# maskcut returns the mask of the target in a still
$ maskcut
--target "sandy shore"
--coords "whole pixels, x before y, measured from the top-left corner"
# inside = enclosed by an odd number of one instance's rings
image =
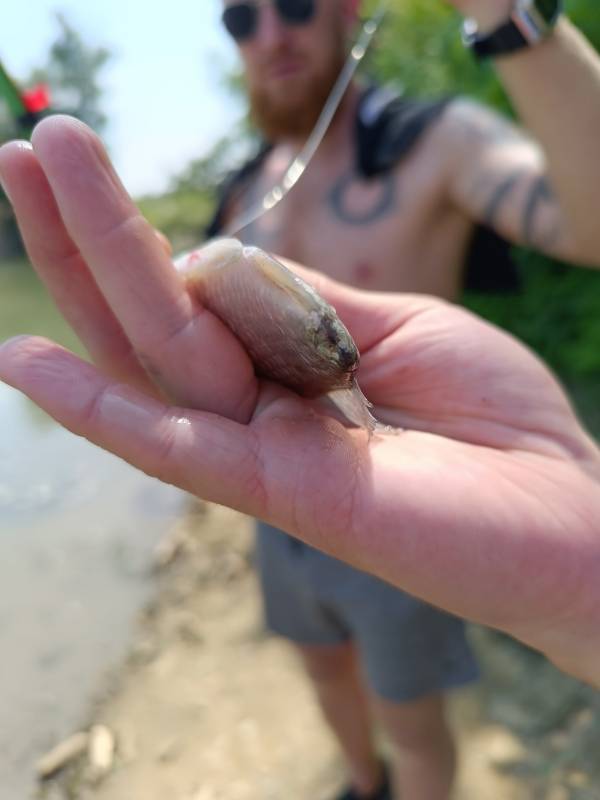
[[[89,723],[101,723],[115,734],[115,757],[102,780],[92,779],[85,757],[78,760],[54,780],[44,783],[41,796],[53,800],[245,800],[328,800],[344,782],[344,770],[332,738],[323,725],[314,699],[291,649],[263,631],[255,578],[251,565],[252,533],[249,519],[220,507],[198,505],[188,519],[177,527],[161,557],[170,564],[163,568],[157,600],[144,612],[128,662],[109,682],[110,690],[91,712]],[[509,725],[489,719],[489,681],[487,677],[481,686],[454,694],[451,700],[451,718],[459,743],[460,769],[456,800],[565,800],[599,796],[593,775],[578,768],[574,785],[579,793],[571,794],[564,769],[551,785],[530,770],[533,744],[516,735]],[[577,704],[554,731],[538,738],[534,756],[545,757],[551,736],[566,735],[577,724],[580,732],[597,721],[591,709]]]

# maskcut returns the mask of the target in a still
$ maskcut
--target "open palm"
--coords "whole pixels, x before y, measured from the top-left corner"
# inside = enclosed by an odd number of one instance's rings
[[[152,474],[205,498],[258,516],[321,548],[455,613],[503,628],[548,653],[557,662],[591,680],[598,680],[598,541],[600,461],[596,447],[580,427],[560,387],[539,361],[512,338],[464,311],[430,297],[360,293],[315,274],[303,273],[337,309],[362,351],[359,381],[380,418],[401,430],[368,438],[364,431],[348,429],[287,390],[257,381],[247,354],[229,330],[191,297],[153,230],[137,212],[114,173],[99,141],[84,125],[65,118],[50,118],[36,129],[33,149],[13,142],[0,150],[0,173],[15,208],[31,258],[62,311],[90,352],[94,367],[44,339],[22,338],[7,343],[0,352],[0,376],[27,394],[64,425]]]

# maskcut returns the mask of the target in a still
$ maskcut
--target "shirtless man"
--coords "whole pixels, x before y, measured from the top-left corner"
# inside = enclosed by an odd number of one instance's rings
[[[426,293],[453,300],[460,296],[467,254],[476,224],[483,223],[508,239],[578,263],[600,266],[600,231],[595,220],[600,172],[597,145],[600,135],[600,61],[585,39],[561,16],[546,41],[497,58],[497,70],[535,141],[490,111],[464,98],[430,107],[423,116],[422,131],[389,168],[367,177],[361,169],[356,120],[368,126],[383,91],[366,96],[359,84],[353,82],[325,138],[301,180],[281,203],[242,231],[239,238],[361,288]],[[474,678],[475,668],[457,620],[444,616],[259,522],[258,557],[269,627],[297,644],[326,716],[347,757],[353,786],[343,797],[389,797],[381,783],[381,769],[371,736],[365,689],[392,742],[395,796],[446,800],[455,768],[452,741],[443,717],[442,691]],[[225,0],[223,20],[240,51],[253,117],[269,146],[254,166],[228,187],[209,234],[215,235],[280,182],[288,164],[304,143],[345,60],[349,35],[356,25],[359,0],[292,0],[260,3]],[[508,21],[515,0],[453,0],[459,10],[476,21],[481,38]]]

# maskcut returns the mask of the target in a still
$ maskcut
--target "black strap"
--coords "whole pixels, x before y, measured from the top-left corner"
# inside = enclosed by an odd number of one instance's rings
[[[387,87],[371,87],[363,94],[357,118],[358,169],[367,179],[394,168],[409,152],[429,126],[436,121],[452,99],[451,97],[428,101],[405,98]],[[513,293],[520,289],[520,278],[512,256],[511,244],[487,227],[478,224],[475,228],[466,259],[464,275],[464,286],[465,290],[489,293]]]
[[[513,21],[509,20],[498,28],[492,33],[485,36],[472,38],[471,46],[474,53],[478,58],[485,58],[512,53],[529,46],[529,42]]]
[[[205,238],[212,238],[219,235],[222,231],[225,224],[225,212],[231,203],[245,188],[252,175],[259,170],[272,147],[269,143],[263,142],[260,146],[258,152],[240,168],[230,173],[220,187],[218,197],[216,209],[212,218],[205,229]]]
[[[517,293],[521,288],[521,278],[512,255],[512,244],[500,236],[493,230],[480,224],[475,228],[466,259],[463,283],[463,288],[468,291],[490,294],[510,294]]]
[[[389,87],[370,87],[363,95],[359,104],[356,125],[357,149],[357,168],[364,177],[372,177],[394,168],[409,152],[425,131],[442,113],[452,98],[449,97],[432,101],[423,101],[403,97]]]

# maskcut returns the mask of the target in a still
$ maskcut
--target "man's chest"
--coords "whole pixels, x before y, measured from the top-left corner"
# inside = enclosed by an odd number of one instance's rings
[[[417,163],[410,163],[400,169],[369,179],[362,178],[348,162],[335,168],[308,171],[284,200],[241,233],[243,241],[299,262],[349,284],[374,290],[431,292],[446,296],[453,295],[464,247],[463,226],[451,231],[446,214],[440,210],[439,190]],[[259,201],[273,184],[271,176],[261,175],[246,192],[244,206]]]

